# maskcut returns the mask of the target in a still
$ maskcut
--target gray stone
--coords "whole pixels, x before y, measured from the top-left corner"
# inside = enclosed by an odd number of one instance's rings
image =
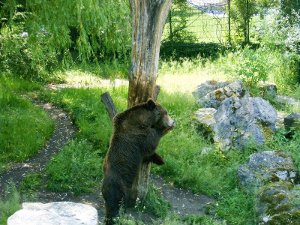
[[[198,130],[207,138],[211,138],[212,140],[213,134],[213,128],[215,124],[215,122],[214,115],[217,110],[213,108],[201,108],[195,112],[195,120],[194,120]]]
[[[250,97],[237,98],[239,97],[230,97],[223,101],[214,116],[216,122],[213,129],[214,133],[214,141],[219,144],[220,148],[224,150],[229,150],[231,147],[241,149],[250,144],[260,145],[264,144],[266,137],[274,132],[277,115],[276,110],[264,99],[257,97],[254,98]]]
[[[198,104],[206,108],[215,108],[217,109],[224,100],[231,97],[236,97],[240,98],[244,96],[245,96],[246,92],[246,90],[245,90],[242,82],[238,80],[223,87],[217,89],[208,93],[204,96],[199,98],[198,100]]]
[[[248,163],[241,166],[238,170],[238,176],[240,184],[244,187],[249,191],[252,192],[258,188],[261,187],[270,182],[281,181],[286,181],[292,183],[294,183],[297,175],[297,171],[294,165],[292,160],[289,156],[282,152],[270,151],[263,151],[265,152],[256,153],[251,155]]]
[[[219,82],[212,80],[211,80],[203,83],[198,86],[195,92],[193,92],[194,97],[197,99],[204,97],[208,93],[220,88],[224,87],[230,83],[226,82]]]
[[[299,131],[300,129],[300,113],[292,113],[285,118],[284,119],[284,125],[285,129],[289,132],[293,132],[297,130]]]
[[[22,209],[18,211],[8,218],[7,225],[56,225],[60,224],[65,225],[98,225],[98,216],[97,211],[94,207],[87,205],[79,203],[67,202],[55,202],[46,204],[40,203],[22,203]]]
[[[278,103],[280,103],[293,106],[298,107],[300,107],[300,101],[291,97],[287,96],[277,95],[275,99]]]
[[[276,97],[277,93],[277,88],[276,84],[262,83],[263,84],[259,84],[260,89],[262,93],[261,92],[262,96],[267,97]]]
[[[256,209],[258,216],[258,224],[264,225],[271,224],[287,224],[296,225],[300,224],[300,190],[298,186],[295,186],[288,182],[274,182],[276,183],[271,183],[261,188],[258,192],[256,203]]]
[[[280,111],[277,111],[277,117],[276,124],[276,128],[284,128],[284,120],[288,115],[288,113]]]

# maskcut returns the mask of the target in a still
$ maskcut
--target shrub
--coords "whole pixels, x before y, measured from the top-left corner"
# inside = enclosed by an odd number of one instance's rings
[[[30,43],[27,36],[29,34],[22,32],[22,28],[17,28],[13,31],[9,32],[2,32],[0,35],[0,71],[5,72],[19,76],[19,77],[34,80],[44,80],[49,72],[53,71],[56,64],[56,53],[47,51],[43,46],[46,45],[43,34],[42,34],[34,40],[34,44]]]

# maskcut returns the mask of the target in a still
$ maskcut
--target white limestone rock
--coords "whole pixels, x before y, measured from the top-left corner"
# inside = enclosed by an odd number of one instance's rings
[[[54,202],[45,204],[41,203],[22,203],[22,209],[18,211],[8,218],[7,225],[70,225],[98,225],[98,217],[97,210],[93,207],[89,205],[79,203],[69,202]]]

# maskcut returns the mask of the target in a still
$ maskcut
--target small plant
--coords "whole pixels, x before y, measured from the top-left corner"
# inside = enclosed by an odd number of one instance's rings
[[[138,210],[149,212],[156,216],[161,218],[165,218],[167,215],[171,206],[170,203],[169,203],[165,200],[163,198],[159,192],[154,186],[150,186],[147,193],[146,197],[144,200],[139,202],[136,207],[137,207]]]
[[[51,190],[60,192],[67,191],[71,192],[77,195],[83,192],[88,192],[95,188],[100,181],[102,169],[102,161],[98,155],[98,152],[93,150],[92,146],[85,140],[79,141],[73,141],[68,145],[56,156],[51,160],[47,167],[46,172],[48,179],[47,187]]]
[[[6,225],[8,217],[10,216],[19,209],[20,209],[20,196],[15,187],[16,186],[10,185],[6,187],[5,198],[0,200],[0,225]]]

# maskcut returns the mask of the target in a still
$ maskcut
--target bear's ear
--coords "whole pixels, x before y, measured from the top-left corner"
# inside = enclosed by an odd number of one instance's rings
[[[147,109],[151,110],[155,109],[156,105],[156,104],[152,99],[148,99],[147,104],[146,102]]]

